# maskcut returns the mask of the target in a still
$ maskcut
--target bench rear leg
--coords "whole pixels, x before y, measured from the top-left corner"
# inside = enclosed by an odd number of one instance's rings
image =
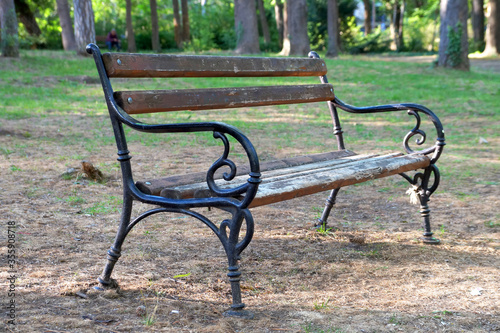
[[[417,173],[413,179],[404,174],[400,174],[413,185],[413,188],[408,191],[411,197],[417,197],[410,200],[414,203],[420,203],[420,213],[423,219],[424,232],[421,238],[422,242],[428,244],[439,244],[440,240],[435,238],[431,229],[430,218],[430,210],[428,204],[430,197],[438,187],[440,179],[439,169],[434,165],[432,164],[425,169],[423,173]],[[435,177],[431,186],[428,185],[432,175]]]
[[[327,220],[332,209],[334,204],[336,203],[336,197],[340,189],[341,188],[336,188],[338,189],[333,189],[330,194],[326,201],[324,210],[320,218],[318,218],[317,223],[315,226],[319,228],[323,227],[326,231]]]
[[[116,263],[121,255],[121,248],[124,241],[128,233],[127,229],[129,225],[131,216],[133,199],[129,196],[124,196],[123,207],[119,228],[113,244],[107,252],[107,262],[100,277],[98,277],[98,281],[102,286],[110,288],[117,287],[117,283],[111,277],[112,272]]]

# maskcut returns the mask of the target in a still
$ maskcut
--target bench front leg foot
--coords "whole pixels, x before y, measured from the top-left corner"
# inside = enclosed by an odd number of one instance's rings
[[[233,217],[231,220],[227,220],[221,223],[220,234],[220,239],[225,249],[228,261],[228,275],[231,287],[232,301],[231,308],[223,313],[224,316],[229,317],[235,317],[247,319],[251,319],[255,316],[253,313],[244,309],[245,305],[242,301],[240,282],[241,280],[241,273],[239,269],[238,261],[240,260],[240,254],[250,242],[253,236],[254,229],[253,222],[253,218],[248,210],[242,210],[233,213]],[[239,241],[239,235],[243,219],[246,223],[246,233],[242,240]],[[229,236],[227,233],[227,229],[229,229]]]
[[[107,252],[107,262],[103,270],[102,274],[98,277],[98,281],[103,287],[108,288],[115,288],[118,286],[117,282],[113,279],[111,277],[112,272],[116,263],[121,255],[121,248],[126,236],[127,236],[129,230],[129,226],[132,209],[133,198],[126,196],[124,198],[123,207],[120,224],[118,231],[113,244]]]
[[[326,231],[327,220],[333,207],[333,206],[336,202],[336,197],[340,189],[341,188],[336,188],[338,189],[333,189],[330,194],[326,201],[324,210],[320,218],[319,217],[315,226],[317,228],[322,228]]]
[[[254,315],[253,313],[244,309],[245,305],[242,301],[241,296],[240,280],[241,272],[238,272],[239,266],[237,265],[227,267],[229,271],[228,275],[231,286],[231,291],[232,295],[233,303],[230,310],[225,311],[223,314],[226,317],[235,317],[247,319],[253,319]]]

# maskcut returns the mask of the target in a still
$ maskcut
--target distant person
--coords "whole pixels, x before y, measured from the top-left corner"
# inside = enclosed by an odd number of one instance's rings
[[[117,51],[120,51],[121,47],[120,46],[120,41],[117,34],[115,29],[112,29],[108,34],[105,42],[107,46],[109,51],[111,51],[114,45],[116,47]]]

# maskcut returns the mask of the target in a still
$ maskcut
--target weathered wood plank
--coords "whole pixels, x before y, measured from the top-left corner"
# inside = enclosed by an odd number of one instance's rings
[[[260,169],[262,173],[268,171],[287,168],[312,163],[332,160],[357,155],[353,152],[348,150],[340,150],[342,151],[337,151],[300,156],[265,162],[260,164]],[[188,184],[200,183],[206,181],[206,172],[199,172],[195,173],[173,176],[157,179],[153,179],[136,182],[136,186],[144,193],[155,195],[159,195],[162,190],[166,188],[171,188]],[[250,171],[249,166],[242,166],[237,169],[236,176],[247,175]],[[215,179],[222,179],[222,175],[225,169],[221,168],[215,174]]]
[[[259,186],[259,192],[270,184],[277,183],[283,181],[288,183],[293,182],[295,178],[306,177],[303,186],[317,174],[324,173],[336,173],[340,169],[353,166],[359,166],[364,161],[368,160],[372,163],[379,160],[385,160],[403,155],[400,153],[379,156],[375,155],[357,155],[328,161],[324,161],[268,171],[262,173],[261,182]],[[168,189],[176,192],[181,196],[185,198],[210,196],[210,192],[205,181],[201,182],[172,187]],[[236,177],[230,182],[220,179],[216,180],[216,184],[222,188],[230,188],[235,186],[235,184],[241,184],[247,181],[248,175],[243,175]]]
[[[116,77],[271,77],[294,76],[318,76],[325,75],[327,71],[325,63],[322,59],[304,58],[250,57],[204,56],[175,55],[132,54],[116,53],[105,53],[102,57],[109,78]]]
[[[271,182],[259,189],[257,194],[250,207],[255,207],[291,199],[324,191],[364,182],[368,180],[385,177],[408,171],[427,167],[430,163],[429,157],[422,155],[406,155],[401,157],[386,159],[382,159],[370,161],[362,161],[359,163],[335,169],[335,172],[325,171],[293,178],[289,180],[280,180],[275,182]]]
[[[202,110],[232,108],[287,104],[308,103],[334,100],[333,86],[329,84],[315,84],[310,85],[271,86],[257,87],[202,89],[167,90],[133,91],[118,91],[113,94],[119,106],[129,114],[135,114],[185,110]]]
[[[363,182],[369,180],[389,176],[399,173],[426,167],[431,163],[427,156],[415,154],[409,155],[389,154],[382,156],[359,155],[352,157],[347,157],[336,160],[331,163],[325,162],[312,163],[290,168],[269,171],[263,173],[262,180],[257,194],[251,205],[253,207],[264,205],[341,187]],[[194,184],[169,187],[162,195],[169,197],[175,196],[184,198],[197,197],[209,197],[211,194],[205,182]],[[248,176],[243,175],[235,178],[232,184],[239,183],[244,182]],[[217,184],[223,188],[229,188],[231,183],[218,179]]]

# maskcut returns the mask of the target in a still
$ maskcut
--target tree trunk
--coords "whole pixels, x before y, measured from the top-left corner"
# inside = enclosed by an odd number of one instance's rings
[[[310,50],[310,43],[307,31],[307,4],[306,0],[288,0],[285,2],[284,15],[284,37],[283,48],[280,54],[287,56],[292,55],[299,55],[306,56]]]
[[[364,22],[365,36],[371,33],[371,11],[370,0],[363,0],[364,8],[364,14],[365,18]]]
[[[484,0],[472,0],[472,11],[471,15],[473,32],[473,39],[476,45],[481,45],[484,41],[485,36],[484,31],[485,26],[484,23],[485,18],[484,13]]]
[[[486,32],[486,46],[483,55],[488,56],[492,56],[500,54],[500,15],[499,4],[500,0],[489,0],[488,9],[489,14],[488,21],[488,26]]]
[[[183,43],[189,41],[190,39],[190,28],[189,19],[188,4],[187,0],[181,0],[182,18],[182,37]]]
[[[328,0],[327,7],[327,21],[328,43],[328,47],[326,55],[330,57],[337,57],[339,48],[339,31],[338,22],[339,18],[338,9],[338,5],[337,0]]]
[[[61,32],[63,47],[65,51],[75,51],[77,47],[76,46],[75,34],[74,31],[72,21],[70,14],[70,8],[67,0],[56,0],[59,19],[62,32]]]
[[[0,0],[0,11],[1,33],[1,51],[3,57],[19,57],[19,46],[18,25],[14,2],[13,0]]]
[[[182,32],[181,19],[179,11],[179,5],[178,0],[172,0],[173,7],[174,23],[174,39],[178,48],[182,50]]]
[[[280,48],[281,47],[283,47],[284,29],[283,7],[283,3],[282,0],[275,0],[275,7],[274,5],[275,12],[276,28],[277,26],[278,36],[279,40],[278,40]]]
[[[27,33],[33,36],[40,36],[41,31],[37,23],[34,15],[29,6],[25,0],[14,0],[15,9],[18,15],[19,20],[25,27]]]
[[[86,49],[86,45],[89,43],[95,43],[95,36],[94,15],[91,0],[73,0],[74,6],[75,34],[76,46],[77,46],[76,51],[78,55],[88,56]]]
[[[403,35],[404,30],[404,26],[405,4],[405,0],[402,0],[402,2],[400,6],[399,25],[398,23],[399,28],[398,33],[396,36],[396,41],[397,51],[400,52],[404,50],[404,33]]]
[[[467,29],[467,21],[468,11],[467,0],[441,0],[440,13],[441,20],[440,35],[440,44],[439,49],[438,66],[465,70],[469,70],[468,48]]]
[[[393,13],[391,21],[392,21],[392,28],[391,32],[393,41],[391,45],[391,49],[399,52],[403,50],[404,46],[403,34],[404,10],[405,7],[404,0],[402,4],[399,3],[399,0],[396,0],[393,6]]]
[[[265,8],[264,7],[263,0],[257,0],[260,22],[265,44],[269,45],[271,43],[271,39],[270,35],[269,28],[266,16]]]
[[[157,14],[157,4],[156,0],[150,0],[151,19],[152,25],[152,48],[154,52],[160,53],[161,51],[159,35],[158,15]]]
[[[132,20],[132,5],[131,0],[126,0],[126,18],[127,36],[128,52],[136,52],[137,50],[135,39],[135,37]]]
[[[237,40],[236,53],[244,54],[259,53],[260,51],[258,35],[256,8],[255,0],[234,0],[235,29]]]

